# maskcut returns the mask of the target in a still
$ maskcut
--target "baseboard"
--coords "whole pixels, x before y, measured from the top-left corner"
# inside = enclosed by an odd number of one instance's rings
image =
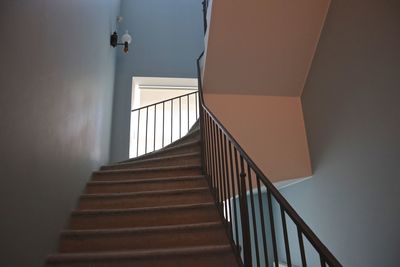
[[[311,178],[313,177],[311,176],[307,177],[293,179],[282,181],[277,182],[273,183],[278,190],[280,190],[298,183],[302,182]]]

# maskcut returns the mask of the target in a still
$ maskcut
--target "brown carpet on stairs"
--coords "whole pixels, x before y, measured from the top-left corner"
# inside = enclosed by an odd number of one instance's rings
[[[200,137],[198,129],[191,132],[184,138],[163,149],[135,159],[102,167],[99,171],[94,172],[78,202],[76,209],[71,214],[67,229],[62,231],[58,253],[48,256],[45,266],[52,267],[136,267],[206,267],[239,266],[205,178],[201,173]]]

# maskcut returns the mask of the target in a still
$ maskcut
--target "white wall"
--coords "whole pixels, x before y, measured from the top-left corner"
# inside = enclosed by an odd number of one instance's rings
[[[400,2],[374,0],[368,1],[354,0],[338,1],[332,3],[313,65],[302,98],[304,112],[314,172],[314,177],[306,182],[287,188],[282,191],[289,201],[327,246],[336,255],[343,265],[352,267],[399,266],[400,184],[400,104]],[[296,238],[297,234],[294,230],[291,237]]]
[[[0,118],[1,122],[0,139],[0,209],[2,213],[0,220],[0,266],[15,267],[29,266],[36,267],[43,266],[46,255],[56,250],[60,232],[66,224],[70,213],[92,172],[108,160],[115,61],[115,50],[109,46],[109,40],[119,8],[119,0],[43,0],[39,1],[17,0],[2,0],[0,4],[0,33],[2,37],[0,44]]]

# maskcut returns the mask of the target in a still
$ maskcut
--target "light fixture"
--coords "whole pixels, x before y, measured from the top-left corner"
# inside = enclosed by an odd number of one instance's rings
[[[120,44],[118,41],[118,35],[116,31],[114,31],[110,38],[110,45],[115,48],[116,47],[119,45],[123,45],[124,47],[123,51],[126,53],[128,53],[129,48],[129,44],[132,42],[132,38],[130,34],[129,34],[127,30],[123,36],[122,36]]]

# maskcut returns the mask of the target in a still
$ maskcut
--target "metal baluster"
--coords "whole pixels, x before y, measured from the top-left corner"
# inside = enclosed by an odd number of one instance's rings
[[[227,196],[227,204],[228,208],[230,233],[232,238],[233,238],[232,216],[232,211],[231,198],[230,183],[229,168],[228,164],[227,145],[227,139],[225,133],[224,135],[224,151],[226,174],[227,186],[226,184]]]
[[[300,252],[302,263],[302,267],[307,267],[306,257],[304,247],[303,236],[301,230],[299,226],[297,226],[298,238],[299,242]]]
[[[206,155],[205,157],[204,139],[205,138],[204,135],[204,116],[205,110],[202,110],[201,116],[200,119],[200,140],[202,141],[201,144],[201,166],[204,166],[205,162]]]
[[[236,245],[238,244],[239,240],[238,228],[237,209],[236,201],[235,196],[236,196],[235,191],[235,181],[234,177],[235,177],[233,166],[232,151],[232,145],[230,140],[228,140],[229,148],[230,167],[230,170],[232,178],[232,197],[234,213],[234,228],[236,240]]]
[[[153,130],[154,134],[154,138],[153,149],[154,152],[156,149],[156,117],[157,105],[154,105],[154,132]]]
[[[213,136],[213,170],[214,188],[214,194],[217,200],[219,201],[219,197],[218,178],[217,157],[217,143],[216,126],[213,120],[211,121]]]
[[[233,235],[234,233],[237,241],[239,237],[239,235],[237,225],[237,214],[236,209],[235,190],[235,180],[233,177],[236,175],[233,173],[233,169],[232,150],[232,145],[230,140],[228,140],[229,158],[230,175],[229,179],[231,180],[232,184],[230,190],[232,190],[232,193],[229,198],[230,200],[232,197],[233,207],[233,214],[234,218],[232,218],[232,210],[231,212],[232,207],[232,203],[230,201],[230,209],[231,213],[230,213],[232,232],[232,239],[234,235]],[[233,220],[235,223],[235,229],[233,229]]]
[[[261,223],[261,227],[263,242],[263,249],[265,261],[265,265],[268,266],[269,266],[269,262],[268,249],[266,239],[266,232],[264,216],[264,209],[262,199],[262,195],[260,182],[260,178],[256,174],[257,186],[258,198],[259,204],[259,208]]]
[[[196,117],[196,121],[198,118],[198,93],[195,93],[194,97],[195,95],[195,107]]]
[[[223,175],[222,176],[222,186],[224,203],[224,207],[225,213],[224,211],[225,216],[225,220],[227,224],[227,227],[229,227],[228,214],[228,204],[227,199],[228,201],[227,188],[226,181],[227,176],[226,171],[226,160],[224,152],[225,148],[225,143],[223,138],[224,134],[221,128],[220,132],[221,150],[221,156],[222,164],[221,166]]]
[[[220,135],[221,149],[221,160],[222,164],[220,165],[222,169],[222,183],[223,197],[224,213],[225,221],[229,226],[228,221],[228,211],[227,198],[226,183],[225,162],[224,152],[225,146],[222,135],[223,135],[222,131],[220,128],[219,137]]]
[[[218,154],[217,158],[218,178],[218,183],[217,187],[219,194],[219,207],[222,211],[223,209],[223,201],[224,197],[222,187],[222,170],[221,165],[222,167],[222,162],[221,157],[222,159],[221,145],[222,145],[220,141],[220,131],[219,126],[216,126],[217,134],[217,142],[218,146],[217,148]]]
[[[163,115],[162,130],[162,147],[164,147],[164,138],[165,126],[164,128],[165,124],[165,101],[162,103],[163,107]]]
[[[252,216],[253,228],[254,242],[255,246],[256,258],[257,266],[260,266],[260,259],[258,242],[257,238],[258,236],[257,231],[257,227],[256,220],[254,199],[252,181],[251,170],[249,165],[247,165],[248,178],[250,195],[250,200]]]
[[[320,255],[320,257],[321,267],[326,267],[326,263],[325,260],[324,260],[322,255]]]
[[[147,140],[148,124],[148,106],[146,109],[146,126],[145,141],[145,153],[147,153]]]
[[[206,156],[207,162],[207,175],[211,178],[211,141],[211,135],[210,122],[210,118],[208,114],[206,112],[205,121],[207,128],[207,158]],[[212,185],[212,182],[209,184]]]
[[[172,139],[173,133],[173,100],[171,100],[171,130],[170,143],[172,143],[173,137]]]
[[[239,171],[238,153],[236,148],[234,145],[234,155],[235,163],[236,181],[236,185],[238,192],[238,197],[239,205],[238,216],[241,220],[242,214],[241,205],[240,201],[241,203],[241,176],[239,172]],[[237,250],[240,251],[239,237],[237,240]],[[244,226],[240,225],[242,233],[243,233],[243,227]],[[237,220],[237,223],[239,227],[239,220]]]
[[[210,152],[209,157],[210,167],[210,171],[209,175],[211,179],[211,183],[212,187],[211,190],[214,195],[215,186],[214,179],[214,140],[213,129],[213,125],[210,117],[208,117],[208,123],[210,131]]]
[[[274,218],[272,204],[272,199],[270,190],[267,187],[267,196],[269,212],[270,223],[271,231],[271,235],[273,246],[273,251],[275,267],[279,267],[279,262],[277,250],[276,236],[274,224]]]
[[[240,165],[241,169],[240,178],[241,185],[240,192],[240,201],[241,215],[242,229],[243,241],[244,263],[244,267],[251,267],[252,265],[251,243],[250,236],[250,231],[248,211],[246,187],[246,182],[245,180],[246,174],[245,174],[243,157],[240,153]]]
[[[209,149],[208,142],[209,141],[208,134],[208,126],[207,119],[208,121],[207,114],[205,111],[204,116],[204,140],[203,140],[205,144],[204,146],[205,148],[205,154],[207,157],[206,156],[205,166],[203,166],[203,173],[207,175],[209,173],[208,171],[209,167],[208,162]]]
[[[208,121],[210,132],[210,153],[209,157],[210,167],[210,171],[209,175],[211,179],[211,183],[212,187],[211,190],[214,195],[215,190],[214,175],[214,140],[213,129],[213,125],[210,117],[209,116]]]
[[[188,119],[190,119],[189,114],[189,95],[187,95],[187,116],[188,122],[187,120],[188,133],[189,131],[190,120]]]
[[[218,208],[219,208],[220,198],[219,176],[218,159],[219,157],[219,153],[218,146],[219,148],[217,131],[217,126],[213,121],[214,135],[214,152],[215,156],[214,158],[215,176],[215,192],[218,204]]]
[[[291,260],[290,250],[288,237],[287,230],[286,217],[285,212],[282,206],[281,207],[281,215],[283,230],[284,238],[285,248],[287,263],[288,267],[292,267]]]
[[[140,134],[139,136],[140,130],[140,111],[141,111],[139,108],[138,113],[138,119],[137,134],[137,152],[136,156],[139,156],[139,140]]]
[[[181,138],[181,98],[179,98],[179,138]]]

